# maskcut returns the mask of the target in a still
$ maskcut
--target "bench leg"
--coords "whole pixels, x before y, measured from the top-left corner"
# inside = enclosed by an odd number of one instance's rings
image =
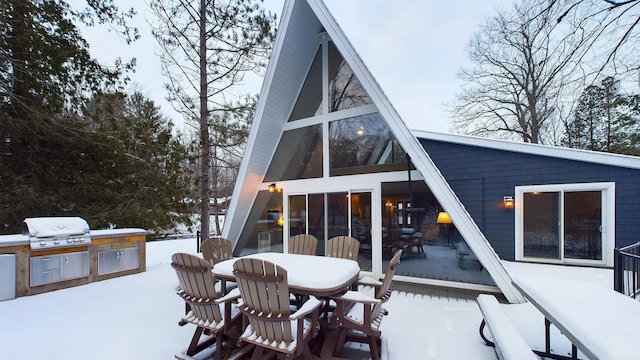
[[[486,338],[483,331],[486,326],[486,323],[484,319],[482,319],[479,330],[479,333],[481,337],[485,342],[487,346],[495,347],[495,343],[491,341]]]

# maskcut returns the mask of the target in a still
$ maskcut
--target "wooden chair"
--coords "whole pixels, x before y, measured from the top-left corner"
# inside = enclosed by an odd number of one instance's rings
[[[293,254],[316,255],[317,246],[318,240],[314,235],[308,234],[299,234],[290,238],[288,246],[288,252]]]
[[[279,353],[279,358],[291,359],[300,356],[306,359],[311,359],[311,354],[308,343],[311,338],[315,337],[319,329],[318,314],[322,302],[312,296],[292,315],[290,310],[289,293],[286,270],[270,262],[258,259],[245,258],[237,260],[234,264],[234,272],[243,303],[240,309],[249,323],[239,340],[256,345],[252,359],[260,359],[265,349],[272,350]]]
[[[219,237],[213,237],[207,239],[201,243],[201,247],[200,248],[204,259],[210,262],[211,266],[214,266],[216,263],[233,258],[232,246],[231,241],[227,239]]]
[[[349,291],[338,297],[333,298],[337,305],[328,322],[339,326],[338,338],[334,352],[334,356],[339,357],[346,341],[368,343],[372,359],[380,360],[381,331],[380,326],[383,316],[387,315],[387,311],[382,306],[391,296],[390,285],[399,265],[402,253],[401,249],[396,251],[389,263],[388,269],[382,282],[372,279],[366,280],[362,278],[361,284],[376,286],[375,297],[356,291]]]
[[[328,240],[327,245],[327,256],[332,257],[348,259],[357,261],[360,245],[359,241],[349,236],[337,236]]]
[[[239,298],[239,292],[235,291],[224,297],[218,298],[214,285],[214,281],[211,271],[211,264],[200,257],[183,253],[174,253],[171,265],[176,272],[180,285],[180,289],[177,294],[184,300],[187,308],[186,315],[179,321],[179,325],[194,324],[196,329],[186,353],[187,356],[192,356],[212,345],[215,340],[216,346],[216,359],[222,359],[222,343],[225,333],[229,332],[233,323],[240,318],[240,310],[230,302]],[[205,341],[200,342],[200,337],[204,335],[214,335]]]

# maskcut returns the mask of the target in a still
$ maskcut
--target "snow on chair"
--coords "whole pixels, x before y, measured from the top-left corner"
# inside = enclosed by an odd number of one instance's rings
[[[312,296],[292,314],[290,309],[287,273],[282,267],[268,261],[254,258],[244,258],[236,261],[233,266],[236,280],[244,304],[239,308],[249,322],[239,340],[255,345],[252,359],[260,359],[265,349],[275,351],[283,354],[285,359],[290,359],[302,356],[305,360],[312,358],[308,343],[311,339],[317,335],[319,328],[319,310],[323,302]]]
[[[349,291],[338,297],[332,298],[338,303],[328,322],[340,326],[334,356],[339,357],[346,341],[368,343],[372,359],[380,360],[381,333],[380,326],[383,317],[387,315],[387,311],[381,306],[391,297],[391,282],[400,264],[402,250],[398,249],[395,253],[389,263],[388,268],[383,280],[376,288],[374,297],[358,291]],[[365,285],[372,284],[372,282],[365,283],[361,281],[360,283]]]
[[[180,285],[180,289],[177,294],[184,300],[187,309],[186,314],[179,322],[180,327],[191,323],[197,326],[189,346],[185,353],[189,357],[199,353],[210,346],[215,342],[216,346],[216,359],[222,359],[222,342],[226,335],[232,328],[232,324],[240,319],[240,311],[231,302],[239,298],[239,291],[231,292],[226,296],[219,298],[214,285],[214,281],[209,262],[197,256],[184,253],[174,253],[171,265],[176,272]],[[199,341],[203,334],[212,336],[204,341]]]

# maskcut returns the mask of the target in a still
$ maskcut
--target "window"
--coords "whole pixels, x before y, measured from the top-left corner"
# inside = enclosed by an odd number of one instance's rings
[[[330,128],[329,145],[330,176],[336,176],[366,173],[406,170],[406,159],[404,151],[395,138],[386,122],[379,112],[370,114],[334,121],[329,124]]]
[[[322,129],[321,124],[307,127],[300,128],[284,132],[274,156],[265,177],[265,182],[286,180],[316,178],[322,177]]]
[[[572,184],[516,187],[516,260],[524,260],[557,263],[574,263],[611,265],[614,240],[614,198],[615,188],[613,183],[596,183],[592,184]]]

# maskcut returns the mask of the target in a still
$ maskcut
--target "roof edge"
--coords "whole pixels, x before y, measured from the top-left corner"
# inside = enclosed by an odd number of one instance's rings
[[[419,130],[411,130],[416,137],[425,139],[493,149],[503,150],[528,154],[552,157],[620,167],[635,169],[640,169],[640,157],[635,156],[601,152],[547,145],[520,142],[498,139],[484,138],[476,136],[457,134],[441,133]]]

